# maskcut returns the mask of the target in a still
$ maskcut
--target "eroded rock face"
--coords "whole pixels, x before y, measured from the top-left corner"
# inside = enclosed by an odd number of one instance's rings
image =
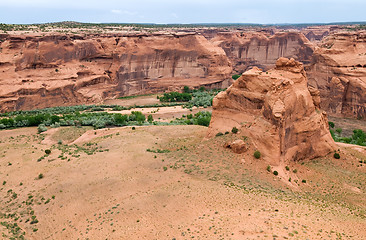
[[[282,57],[293,58],[304,63],[309,63],[312,57],[314,45],[301,33],[295,32],[277,33],[273,35],[261,32],[248,32],[242,33],[236,32],[220,33],[211,40],[215,45],[223,48],[231,61],[235,72],[242,73],[252,66],[256,66],[265,70],[273,68],[278,58]]]
[[[348,32],[344,33],[336,33],[329,36],[325,39],[319,47],[315,50],[312,63],[306,70],[308,74],[309,81],[309,85],[319,90],[321,99],[321,108],[325,110],[331,115],[343,117],[354,117],[366,119],[366,32]]]
[[[337,148],[329,132],[326,113],[319,109],[319,92],[315,89],[308,90],[306,74],[302,64],[292,59],[281,58],[277,60],[275,69],[264,72],[255,67],[245,73],[229,88],[215,97],[213,103],[213,112],[208,134],[212,136],[219,132],[229,131],[234,127],[238,127],[240,135],[247,136],[254,147],[262,153],[263,158],[275,165],[292,161],[312,158],[325,155]]]
[[[210,43],[207,39],[198,34],[175,33],[170,35],[166,34],[124,36],[112,35],[101,36],[97,35],[82,36],[76,35],[52,35],[41,37],[0,35],[0,111],[18,110],[90,103],[97,103],[108,97],[132,95],[179,89],[184,86],[228,87],[230,83],[231,65],[224,51]]]

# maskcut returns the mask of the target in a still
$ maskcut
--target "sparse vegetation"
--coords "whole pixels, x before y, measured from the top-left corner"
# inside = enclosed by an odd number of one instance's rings
[[[340,159],[340,154],[336,152],[335,152],[333,156],[335,159]]]
[[[238,133],[238,128],[234,127],[233,127],[231,131],[231,132],[235,134]]]
[[[235,80],[236,80],[242,75],[237,74],[233,74],[235,75],[232,75],[232,79]]]
[[[256,150],[253,155],[256,159],[259,159],[261,157],[261,153],[257,150]]]

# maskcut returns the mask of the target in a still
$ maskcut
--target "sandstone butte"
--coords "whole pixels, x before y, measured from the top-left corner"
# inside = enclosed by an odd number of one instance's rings
[[[58,106],[91,103],[99,103],[106,98],[175,90],[187,85],[192,87],[203,86],[219,88],[224,88],[229,86],[231,80],[230,76],[232,69],[230,62],[222,48],[216,47],[202,35],[186,33],[175,33],[171,34],[143,34],[130,36],[66,35],[28,36],[0,35],[0,45],[1,49],[0,58],[0,111],[20,110]]]
[[[313,88],[308,88],[306,74],[302,64],[293,59],[279,58],[276,63],[276,68],[264,72],[255,67],[246,72],[230,87],[216,96],[213,101],[213,108],[212,117],[208,132],[209,137],[215,136],[219,132],[229,131],[234,127],[239,128],[238,138],[247,137],[252,148],[261,152],[263,159],[273,165],[282,165],[292,161],[307,159],[323,156],[337,148],[329,132],[326,113],[319,108],[320,101],[319,92]]]

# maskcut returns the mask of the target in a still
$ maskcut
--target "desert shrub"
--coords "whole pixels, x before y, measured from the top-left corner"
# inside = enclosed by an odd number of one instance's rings
[[[137,128],[133,127],[132,126],[132,130],[135,130]]]
[[[293,173],[297,173],[297,169],[295,169],[294,168]]]
[[[271,172],[271,166],[269,165],[268,164],[267,168],[266,168],[268,172]]]
[[[286,166],[285,168],[288,172],[290,170],[289,166]]]
[[[192,91],[188,86],[184,86],[183,88],[183,92],[186,93],[191,93]]]
[[[227,131],[226,130],[225,135],[229,134],[229,131]]]
[[[259,159],[261,157],[261,153],[257,150],[256,150],[253,155],[256,159]]]
[[[278,175],[278,171],[273,171],[273,173],[276,177]]]
[[[231,131],[232,131],[232,133],[236,134],[238,132],[238,128],[234,127],[233,127]]]
[[[302,183],[306,183],[306,180],[304,179],[303,178]]]
[[[222,132],[218,132],[216,135],[216,137],[224,135]]]
[[[328,123],[330,128],[334,128],[335,126],[335,124],[333,122],[329,121]]]
[[[342,133],[342,129],[341,128],[337,128],[336,131],[339,135]]]
[[[51,150],[50,149],[46,149],[45,152],[45,154],[49,155],[50,153],[51,155]]]
[[[128,120],[128,115],[124,114],[125,115],[119,114],[114,114],[114,120],[115,124],[121,126],[125,126]]]
[[[333,157],[336,159],[340,159],[340,154],[336,152],[337,153],[334,153]]]
[[[37,178],[37,179],[41,179],[45,177],[44,176],[42,173],[40,173]]]
[[[41,133],[47,131],[47,127],[43,124],[40,124],[38,127],[38,133]]]
[[[152,123],[154,120],[152,115],[150,115],[152,114],[148,115],[147,121],[150,123]]]
[[[236,80],[242,75],[237,74],[233,74],[235,75],[232,75],[232,79]]]
[[[193,119],[195,124],[208,127],[211,119],[211,113],[207,111],[203,111],[199,112],[194,115],[194,119]]]

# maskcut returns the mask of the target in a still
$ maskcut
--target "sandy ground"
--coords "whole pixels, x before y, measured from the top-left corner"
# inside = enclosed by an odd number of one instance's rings
[[[119,105],[127,107],[129,106],[140,105],[148,105],[157,104],[161,103],[159,99],[157,99],[158,94],[154,94],[152,95],[142,96],[132,97],[134,98],[120,99],[109,99],[104,101],[103,104],[110,105]]]
[[[130,127],[81,131],[75,128],[60,128],[61,136],[56,130],[48,131],[43,136],[36,133],[36,128],[29,128],[1,131],[0,141],[0,173],[2,185],[0,192],[0,208],[2,213],[12,214],[16,217],[0,218],[1,222],[17,222],[27,239],[253,239],[365,239],[366,234],[365,166],[357,165],[358,160],[366,155],[357,156],[357,151],[342,149],[342,158],[336,162],[331,158],[302,163],[293,163],[289,168],[298,170],[297,178],[309,180],[306,184],[296,183],[297,188],[291,188],[265,169],[267,164],[253,158],[251,153],[238,155],[222,148],[223,141],[235,137],[231,134],[205,141],[206,128],[198,126],[152,126],[137,128],[133,131]],[[55,143],[46,139],[69,141],[69,145]],[[45,149],[51,149],[51,154],[40,161]],[[4,226],[0,231],[7,236],[12,236]],[[30,224],[33,215],[40,222]],[[329,184],[335,185],[334,192]],[[63,148],[65,158],[61,158]],[[39,179],[40,172],[44,177]]]

